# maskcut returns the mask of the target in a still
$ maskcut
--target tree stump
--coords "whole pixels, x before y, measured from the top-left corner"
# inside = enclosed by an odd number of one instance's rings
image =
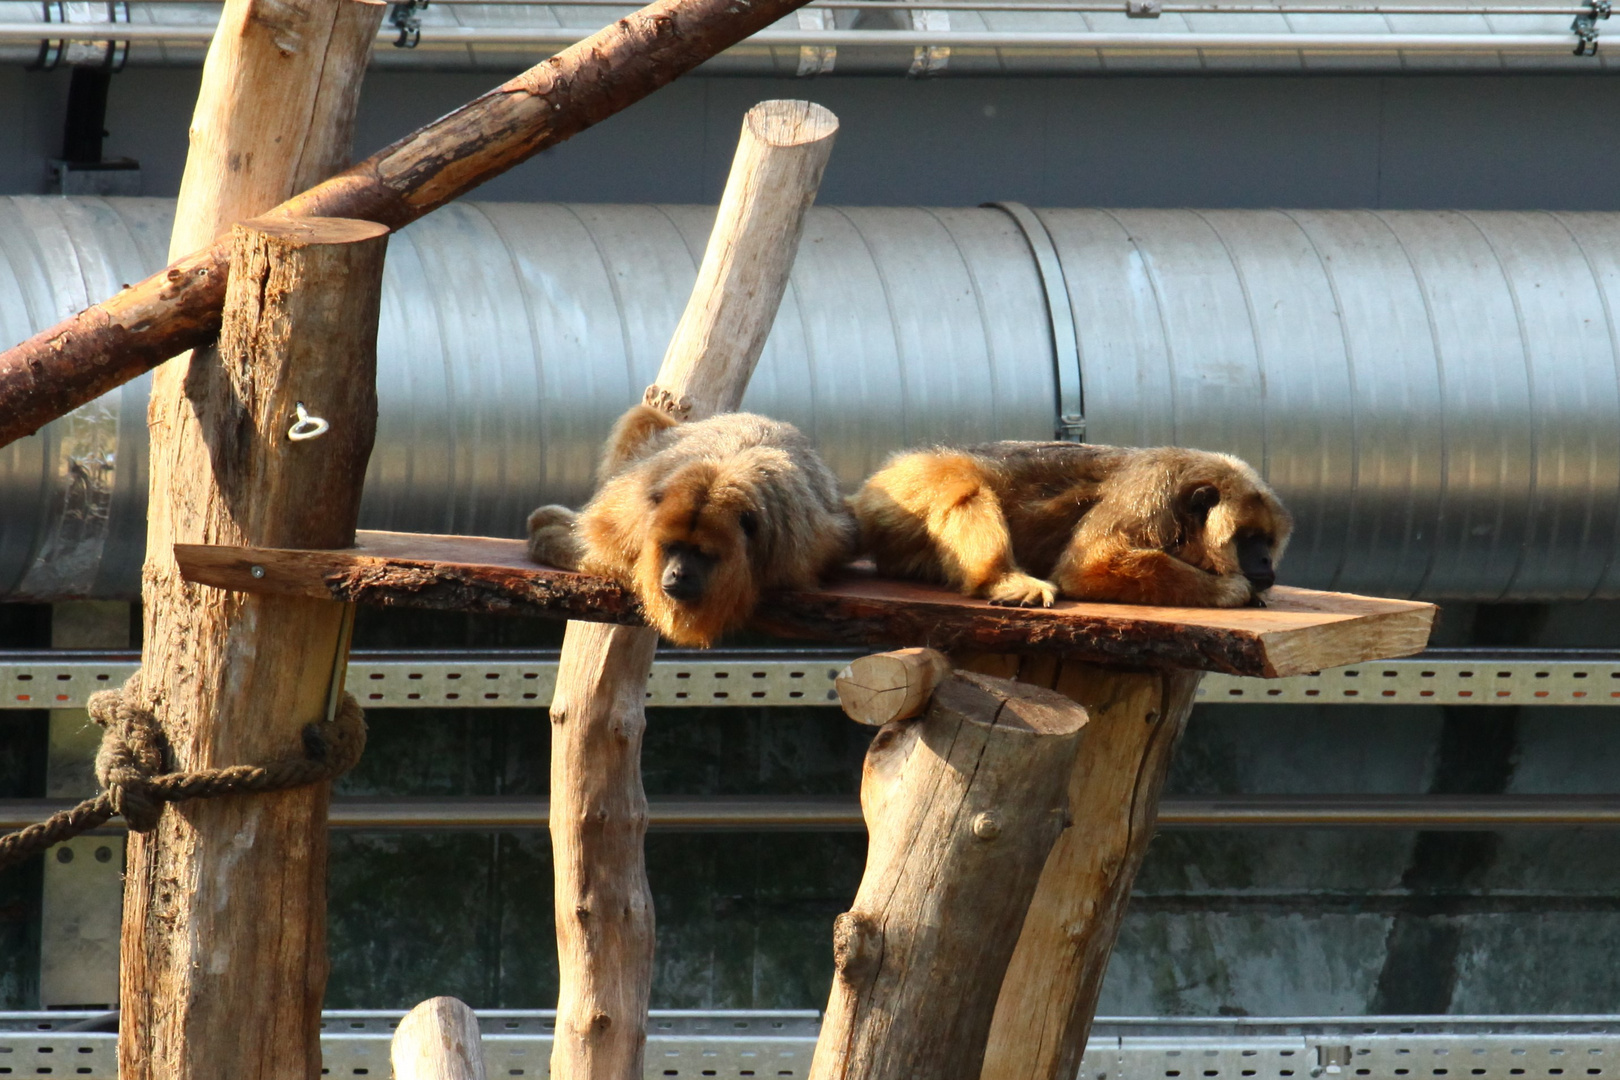
[[[839,917],[834,928],[835,975],[810,1080],[970,1080],[978,1076],[999,987],[1048,853],[1068,822],[1068,784],[1087,713],[1059,693],[1010,681],[959,672],[941,682],[921,720],[888,724],[877,733],[866,759],[860,798],[870,837],[866,869],[852,910]]]
[[[250,221],[233,231],[233,269],[218,357],[190,364],[180,398],[154,434],[152,539],[145,571],[146,627],[142,672],[130,689],[160,720],[178,769],[202,769],[300,756],[304,725],[327,717],[343,682],[346,606],[329,600],[255,596],[190,584],[179,578],[168,546],[171,540],[340,548],[351,544],[375,425],[375,347],[386,229],[363,221]],[[187,1077],[312,1077],[320,1074],[319,1013],[326,978],[325,929],[328,784],[269,794],[218,798],[167,809],[153,833],[131,835],[122,947],[120,1074],[126,1079]],[[300,403],[331,424],[324,436],[304,442],[288,439]]]

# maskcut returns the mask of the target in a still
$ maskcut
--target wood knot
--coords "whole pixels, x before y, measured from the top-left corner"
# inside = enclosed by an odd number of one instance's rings
[[[975,837],[982,841],[994,841],[1001,835],[1002,825],[999,815],[992,811],[987,811],[976,814],[971,823],[971,828]]]
[[[837,916],[833,929],[833,938],[835,969],[847,982],[863,982],[874,973],[882,954],[882,932],[870,917],[862,913],[851,911]]]
[[[606,1032],[612,1025],[611,1015],[603,1011],[597,1011],[592,1014],[588,1023],[588,1029],[593,1034],[600,1034]]]

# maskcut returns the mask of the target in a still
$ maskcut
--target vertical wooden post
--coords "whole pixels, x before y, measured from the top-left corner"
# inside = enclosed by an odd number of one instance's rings
[[[368,257],[381,273],[381,237],[348,248],[357,273],[340,278],[329,294],[244,296],[226,322],[237,326],[224,360],[212,350],[183,354],[156,370],[149,409],[151,435],[148,540],[143,574],[144,642],[139,698],[160,717],[180,765],[202,767],[287,754],[326,684],[341,676],[336,605],[296,608],[186,584],[173,561],[172,543],[273,535],[332,547],[349,544],[374,418],[375,295]],[[324,986],[325,792],[310,789],[253,800],[230,799],[166,813],[157,832],[130,839],[121,948],[120,1074],[126,1080],[222,1076],[309,1078],[319,1074],[318,1009]],[[205,65],[171,241],[171,257],[204,245],[239,220],[264,211],[347,164],[361,79],[384,8],[375,0],[227,0]],[[299,320],[328,363],[330,380],[291,388],[334,427],[324,438],[298,445],[300,469],[282,476],[293,488],[271,494],[244,464],[276,462],[289,417],[264,413],[269,393],[281,409],[289,385],[262,381],[245,328],[255,302]],[[314,307],[351,301],[342,328],[322,341]],[[352,491],[322,485],[332,474],[302,468],[311,461],[352,469]],[[258,269],[236,268],[230,281],[271,280],[262,249]],[[288,909],[248,915],[250,905],[284,897]],[[296,664],[312,675],[287,686],[279,681]]]
[[[486,1074],[478,1021],[472,1009],[454,997],[440,996],[420,1003],[407,1014],[397,1028],[391,1042],[390,1055],[394,1080],[485,1080]]]
[[[653,630],[571,622],[567,626],[551,711],[553,726],[550,829],[553,844],[560,987],[551,1070],[553,1080],[641,1080],[653,952],[653,914],[643,850],[647,810],[640,772],[646,682],[658,639]],[[647,400],[685,419],[737,408],[777,312],[797,250],[804,214],[813,201],[838,125],[830,111],[808,102],[768,101],[751,108],[692,295]]]
[[[852,910],[838,917],[833,931],[836,972],[809,1080],[975,1080],[1001,982],[1047,856],[1066,823],[1067,789],[1087,712],[1059,693],[1008,680],[956,673],[939,683],[921,720],[889,722],[875,736],[864,765],[860,798],[870,837],[866,867]]]
[[[1085,706],[1091,718],[1068,787],[1072,824],[1059,839],[1048,858],[1002,984],[981,1073],[981,1080],[1073,1080],[1084,1052],[1100,989],[1134,881],[1152,835],[1164,780],[1191,708],[1201,673],[1194,671],[1127,671],[1032,657],[979,657],[964,667],[1048,686]]]
[[[375,348],[386,230],[372,223],[329,219],[261,219],[237,226],[218,356],[193,361],[183,388],[187,422],[153,446],[152,485],[170,499],[168,541],[329,548],[351,546],[375,424]],[[326,817],[328,784],[269,794],[220,798],[167,809],[153,833],[132,835],[122,945],[120,1076],[127,1080],[222,1076],[305,1080],[320,1073],[319,1011],[325,985]],[[253,596],[158,578],[153,563],[173,565],[168,546],[150,553],[143,666],[135,690],[160,719],[178,769],[211,768],[301,754],[301,727],[326,716],[343,678],[345,605],[331,601]],[[299,402],[331,427],[305,442],[289,438]]]

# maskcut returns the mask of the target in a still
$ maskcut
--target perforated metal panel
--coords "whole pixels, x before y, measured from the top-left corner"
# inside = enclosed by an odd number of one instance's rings
[[[1098,1018],[1077,1080],[1298,1080],[1333,1077],[1493,1080],[1620,1077],[1620,1017],[1506,1017],[1184,1019]],[[644,1077],[714,1077],[724,1079],[807,1076],[820,1023],[816,1011],[651,1013]],[[115,1034],[98,1032],[76,1033],[59,1030],[96,1014],[56,1012],[0,1014],[0,1075],[116,1078]],[[323,1013],[323,1076],[387,1078],[389,1042],[402,1012]],[[489,1010],[479,1015],[489,1077],[548,1077],[553,1019],[550,1012]]]
[[[1531,705],[1620,705],[1620,655],[1612,653],[1472,653],[1451,650],[1405,660],[1383,661],[1274,680],[1207,674],[1198,691],[1198,702],[1210,704]],[[473,708],[547,707],[556,675],[556,652],[508,650],[473,653],[356,651],[351,657],[347,686],[367,709],[442,707]],[[858,651],[832,650],[728,652],[695,653],[663,652],[652,668],[646,702],[652,706],[775,706],[836,704],[833,679]],[[90,693],[122,684],[139,666],[136,654],[58,652],[0,653],[0,709],[83,708]]]

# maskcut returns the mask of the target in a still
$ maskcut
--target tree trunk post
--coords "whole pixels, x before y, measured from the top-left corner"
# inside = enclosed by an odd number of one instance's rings
[[[552,705],[551,813],[560,986],[551,1069],[553,1080],[641,1080],[653,959],[654,920],[643,849],[647,809],[640,771],[646,681],[658,641],[655,630],[570,622],[566,629]],[[805,213],[814,199],[838,124],[831,112],[808,102],[769,101],[750,109],[692,296],[647,399],[686,419],[737,408],[775,317],[796,253]]]
[[[1059,693],[1008,680],[956,672],[939,684],[921,720],[888,723],[874,738],[863,769],[861,799],[870,837],[866,868],[852,910],[838,917],[834,929],[835,976],[809,1080],[973,1080],[978,1076],[997,995],[1029,903],[1053,845],[1067,823],[1068,785],[1087,712]]]
[[[162,723],[177,769],[199,769],[279,759],[302,754],[301,728],[329,716],[344,677],[346,606],[333,601],[255,596],[188,584],[173,573],[169,541],[337,548],[352,544],[363,478],[375,431],[375,347],[386,230],[371,223],[329,219],[257,220],[233,231],[233,269],[218,356],[192,362],[179,404],[185,422],[157,431],[151,468],[155,500],[166,500],[165,535],[148,550],[143,666],[131,689]],[[131,835],[122,946],[120,1076],[127,1080],[223,1076],[304,1080],[320,1073],[319,1012],[325,984],[326,818],[329,784],[274,793],[220,798],[168,808],[152,833]],[[300,403],[331,426],[308,442],[289,438]]]
[[[404,1017],[391,1040],[390,1056],[394,1080],[486,1080],[479,1025],[474,1010],[454,997],[441,996],[421,1002]]]
[[[1201,673],[1189,670],[1129,671],[1035,656],[982,656],[964,663],[965,667],[1053,688],[1085,707],[1091,718],[1068,785],[1072,824],[1060,837],[1047,860],[1001,988],[980,1075],[983,1080],[1073,1080],[1084,1054],[1100,989],[1136,875],[1152,837],[1164,781],[1191,709]]]

